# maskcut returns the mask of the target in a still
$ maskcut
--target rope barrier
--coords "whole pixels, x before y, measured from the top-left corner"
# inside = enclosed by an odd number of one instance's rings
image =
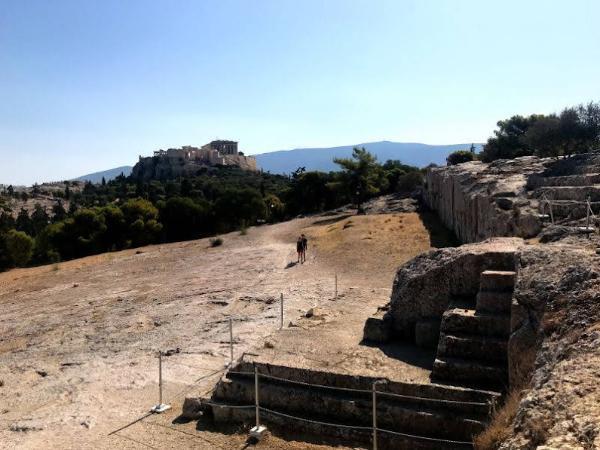
[[[254,409],[256,405],[230,405],[222,403],[219,403],[207,401],[202,401],[203,404],[213,407],[219,407],[233,409]]]
[[[491,405],[486,402],[477,402],[439,399],[399,394],[388,392],[376,391],[376,393],[386,396],[403,399],[431,402],[435,403],[456,404],[475,406],[483,406],[488,407]],[[339,387],[316,384],[282,378],[270,375],[262,374],[258,373],[260,377],[288,383],[311,387],[348,392],[368,394],[372,394],[372,390],[359,389]],[[250,372],[229,371],[227,374],[249,376],[253,376],[254,374]]]
[[[409,438],[413,439],[429,441],[434,442],[442,442],[450,444],[461,445],[467,445],[473,448],[473,443],[468,441],[460,441],[438,438],[434,438],[404,433],[378,428],[376,430],[382,432],[400,436]]]
[[[359,431],[371,431],[373,427],[367,426],[353,426],[341,424],[337,424],[324,422],[303,418],[282,413],[265,408],[261,406],[260,410],[274,415],[279,416],[286,418],[305,422],[320,425],[340,428],[347,429],[353,429]]]
[[[300,417],[275,411],[260,405],[259,410],[276,416],[318,425],[346,429],[350,429],[358,431],[372,431],[373,427],[367,426],[349,425],[319,421]],[[441,442],[449,444],[472,446],[472,442],[452,440],[440,438],[435,438],[392,431],[387,429],[377,428],[377,430],[385,433],[417,440],[422,440],[432,442]],[[205,405],[234,409],[254,409],[256,405],[229,405],[210,402],[203,402]]]

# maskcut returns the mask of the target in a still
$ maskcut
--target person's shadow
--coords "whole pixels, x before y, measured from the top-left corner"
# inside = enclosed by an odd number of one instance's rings
[[[297,262],[291,261],[286,265],[285,269],[288,269],[293,267],[297,265],[299,263]]]

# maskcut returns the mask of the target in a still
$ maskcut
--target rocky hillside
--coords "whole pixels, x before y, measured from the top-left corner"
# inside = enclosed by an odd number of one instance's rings
[[[471,162],[449,167],[430,169],[427,174],[427,187],[424,201],[436,211],[446,226],[452,229],[462,242],[476,242],[495,236],[516,236],[526,238],[537,236],[547,225],[585,225],[581,220],[586,217],[586,199],[590,199],[592,208],[597,212],[600,207],[600,153],[579,155],[566,159],[540,158],[532,156],[506,160],[499,160],[490,164]]]
[[[425,201],[456,234],[464,242],[476,242],[495,236],[515,236],[534,239],[510,244],[515,260],[516,279],[510,311],[510,332],[507,349],[509,380],[509,399],[490,427],[477,441],[478,449],[591,449],[600,447],[600,391],[597,382],[600,369],[600,256],[596,214],[600,207],[600,154],[595,153],[560,160],[529,157],[497,161],[490,164],[476,162],[428,170]],[[461,311],[446,309],[453,293],[463,297],[470,284],[465,281],[483,251],[489,253],[490,242],[442,250],[420,256],[400,269],[396,278],[389,316],[396,332],[413,339],[420,323],[430,323],[434,317],[438,327],[457,317],[467,324],[468,309]],[[427,295],[427,286],[443,287],[434,292]],[[418,308],[414,308],[414,299],[423,297]],[[469,296],[473,295],[475,288],[471,286]],[[437,351],[448,349],[441,344]]]

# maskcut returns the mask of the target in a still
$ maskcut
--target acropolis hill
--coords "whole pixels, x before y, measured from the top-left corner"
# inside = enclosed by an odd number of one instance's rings
[[[256,158],[247,156],[238,151],[238,142],[226,140],[215,140],[201,147],[186,146],[155,151],[153,156],[149,157],[140,156],[138,162],[131,171],[134,178],[146,180],[153,179],[164,179],[182,176],[194,176],[202,167],[219,166],[236,166],[244,170],[257,171]]]

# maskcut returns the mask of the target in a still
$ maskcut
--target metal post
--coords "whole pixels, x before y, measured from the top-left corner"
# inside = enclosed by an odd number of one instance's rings
[[[334,298],[337,298],[338,294],[338,276],[336,272],[335,277],[335,294]]]
[[[256,364],[254,365],[255,387],[255,407],[256,425],[250,431],[250,437],[259,441],[263,439],[266,435],[268,431],[266,427],[260,424],[260,416],[259,393],[259,377],[258,370]]]
[[[589,230],[590,226],[590,211],[591,207],[590,202],[590,198],[588,195],[588,198],[586,200],[586,207],[587,205],[586,212],[586,232]]]
[[[283,293],[281,293],[280,298],[280,329],[283,329],[284,323],[284,298]]]
[[[161,405],[163,404],[162,397],[162,389],[163,385],[162,380],[162,351],[159,351],[158,357],[159,365],[159,400],[158,404]]]
[[[162,367],[162,351],[159,351],[158,355],[159,367],[159,403],[152,407],[150,411],[154,413],[161,413],[171,408],[171,406],[163,403],[163,390]]]
[[[372,423],[373,445],[373,450],[377,450],[378,447],[377,442],[377,415],[376,392],[376,388],[377,380],[372,385]]]
[[[233,348],[233,320],[230,316],[229,320],[229,324],[230,346],[230,365],[233,366],[234,353]]]
[[[258,371],[256,365],[254,366],[255,378],[255,406],[256,424],[256,428],[259,429],[260,428],[259,401],[259,388]]]

